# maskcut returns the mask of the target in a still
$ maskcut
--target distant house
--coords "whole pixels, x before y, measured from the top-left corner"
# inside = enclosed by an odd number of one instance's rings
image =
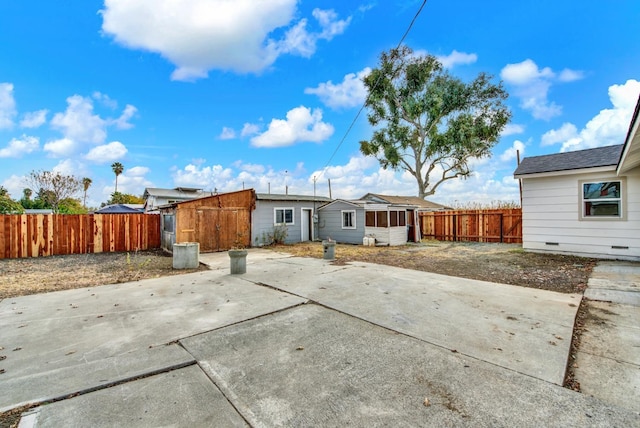
[[[363,244],[364,237],[371,237],[375,238],[376,245],[403,245],[410,241],[419,241],[419,228],[412,227],[417,223],[417,209],[416,205],[399,204],[367,200],[339,200],[331,202],[319,208],[319,235],[321,239],[325,240],[330,238],[340,243]]]
[[[624,144],[570,152],[524,158],[514,173],[515,178],[521,179],[522,184],[523,248],[530,251],[573,254],[594,257],[640,260],[640,163],[639,98]]]
[[[251,245],[256,247],[268,245],[272,242],[274,234],[284,237],[284,243],[295,243],[315,240],[318,236],[316,211],[322,205],[332,201],[328,197],[305,195],[272,194],[257,193],[256,198],[256,206],[251,218]]]
[[[177,187],[173,189],[155,188],[146,188],[143,195],[143,199],[145,200],[144,211],[147,212],[157,211],[160,206],[194,199],[213,195],[209,192],[205,192],[199,188]]]
[[[24,212],[26,214],[53,214],[53,210],[51,209],[25,209]]]
[[[144,213],[144,204],[110,204],[112,205],[107,205],[93,212],[96,214],[137,214]]]

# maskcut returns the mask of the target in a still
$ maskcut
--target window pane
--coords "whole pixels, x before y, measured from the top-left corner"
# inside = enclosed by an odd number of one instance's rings
[[[393,227],[397,227],[398,225],[398,211],[390,211],[390,226]]]
[[[586,183],[583,184],[583,198],[586,200],[620,198],[620,193],[621,183],[618,181],[614,182]]]
[[[585,216],[621,216],[620,207],[620,201],[593,202],[589,201],[590,202],[585,202]]]
[[[400,211],[399,214],[399,226],[405,226],[406,224],[406,211]]]
[[[280,224],[284,222],[284,211],[282,210],[276,210],[276,218],[275,222],[278,224]]]
[[[351,212],[343,212],[343,228],[352,228],[353,226],[353,216],[352,218],[353,213]]]
[[[366,226],[369,227],[375,227],[376,221],[375,223],[376,217],[376,213],[373,211],[367,211],[366,214]]]
[[[285,222],[289,224],[292,223],[293,223],[293,210],[289,209],[285,210]]]
[[[387,216],[387,211],[376,211],[376,217],[377,227],[388,227]]]
[[[173,233],[174,231],[174,216],[172,215],[164,215],[164,231],[167,232]]]

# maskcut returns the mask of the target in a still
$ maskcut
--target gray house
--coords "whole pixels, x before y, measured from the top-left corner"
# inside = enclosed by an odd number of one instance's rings
[[[251,217],[251,246],[257,247],[271,244],[275,241],[281,241],[288,243],[304,242],[315,240],[318,236],[316,210],[322,205],[332,200],[328,198],[319,196],[270,194],[258,193],[256,197],[256,205]]]
[[[353,201],[341,200],[336,200],[318,208],[319,220],[318,229],[320,238],[324,240],[331,239],[340,243],[363,244],[364,238],[375,238],[376,245],[388,245],[392,246],[405,244],[409,240],[415,240],[414,236],[409,236],[410,230],[412,234],[417,228],[409,228],[409,221],[414,222],[415,206],[375,202],[368,200],[357,200]],[[407,217],[410,212],[411,218]]]

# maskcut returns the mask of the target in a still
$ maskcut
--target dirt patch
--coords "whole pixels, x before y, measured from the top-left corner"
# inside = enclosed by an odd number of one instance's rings
[[[366,247],[359,245],[336,245],[335,264],[345,264],[353,261],[368,262],[491,282],[495,282],[567,293],[581,293],[585,290],[589,276],[596,263],[595,259],[571,256],[543,254],[524,252],[519,244],[460,243],[430,241],[417,244],[394,247]],[[274,247],[275,250],[289,253],[300,256],[323,258],[323,249],[321,243],[306,243]]]
[[[208,269],[202,264],[198,269],[186,270],[174,270],[172,256],[160,250],[151,250],[127,253],[105,253],[14,259],[0,259],[0,300],[7,298],[25,295],[133,281],[164,276],[188,273]]]

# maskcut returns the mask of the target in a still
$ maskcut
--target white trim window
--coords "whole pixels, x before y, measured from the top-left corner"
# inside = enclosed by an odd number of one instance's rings
[[[612,181],[590,182],[581,182],[582,216],[585,219],[598,218],[623,218],[623,202],[622,198],[623,192],[623,184],[622,180],[610,180]]]
[[[294,225],[294,208],[274,208],[274,225]]]
[[[342,229],[356,229],[356,211],[354,210],[343,210],[341,211],[342,223]]]

